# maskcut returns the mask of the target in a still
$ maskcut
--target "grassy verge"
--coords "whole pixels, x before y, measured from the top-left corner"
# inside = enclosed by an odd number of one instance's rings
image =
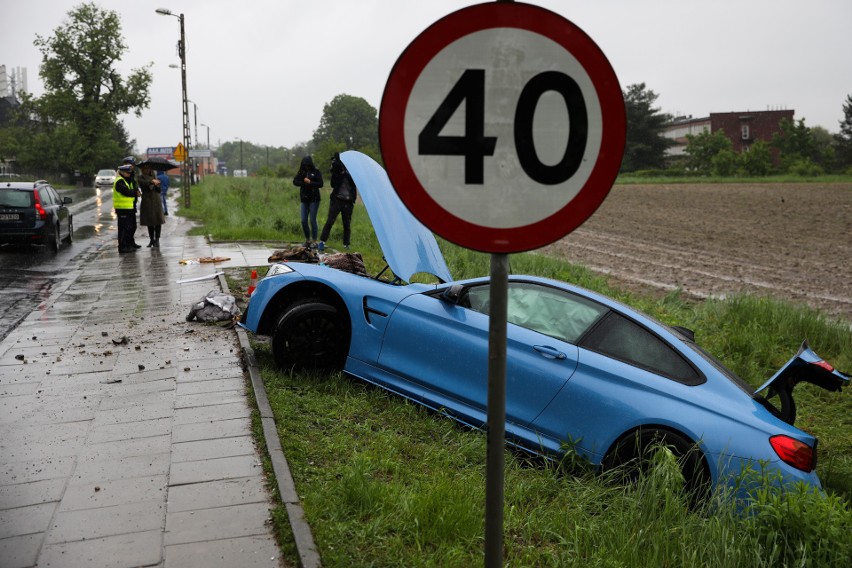
[[[325,566],[465,566],[481,564],[484,528],[485,437],[404,400],[344,376],[282,373],[275,368],[267,343],[254,343],[284,449]],[[680,478],[663,452],[661,466],[634,487],[611,482],[582,468],[543,463],[523,455],[507,453],[504,534],[507,566],[560,566],[578,564],[600,566],[846,566],[852,559],[850,496],[852,492],[851,398],[802,385],[796,392],[801,426],[821,437],[819,472],[829,494],[759,492],[744,516],[728,502],[715,502],[699,512],[687,509],[679,492]],[[847,322],[834,321],[808,309],[768,299],[746,296],[695,303],[685,301],[675,292],[660,299],[636,297],[616,289],[587,270],[542,255],[512,255],[511,270],[562,279],[614,296],[664,321],[694,328],[700,342],[752,385],[758,386],[791,356],[805,337],[820,354],[841,369],[852,370],[852,333]],[[193,215],[221,219],[203,229],[219,238],[228,238],[227,223],[245,223],[256,214],[264,231],[240,239],[296,242],[302,239],[297,221],[268,227],[278,219],[299,219],[294,189],[284,188],[271,205],[240,217],[237,211],[215,212],[223,207],[238,209],[225,180],[215,190],[205,184],[193,196]],[[441,243],[452,273],[459,278],[488,273],[488,256]],[[356,207],[353,244],[375,271],[383,264],[365,210]],[[243,201],[262,200],[269,189],[257,180],[238,180],[249,183],[239,190]],[[246,270],[232,272],[232,290],[245,290]],[[281,534],[288,533],[285,515],[278,509],[274,519]]]

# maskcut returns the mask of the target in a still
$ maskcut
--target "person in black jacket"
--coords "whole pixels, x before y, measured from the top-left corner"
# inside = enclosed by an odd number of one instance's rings
[[[308,155],[303,157],[298,171],[294,178],[293,183],[300,188],[300,200],[301,222],[306,241],[305,246],[309,248],[315,246],[318,232],[317,216],[321,195],[319,190],[324,184],[321,172],[314,165],[312,157]]]
[[[343,226],[343,243],[345,249],[349,249],[351,233],[351,220],[357,193],[356,185],[340,159],[339,153],[335,153],[332,159],[331,174],[331,184],[332,190],[329,203],[328,216],[320,236],[319,250],[323,251],[338,214],[341,214]]]
[[[135,252],[139,247],[134,243],[133,235],[136,225],[136,218],[135,201],[137,197],[137,189],[132,178],[134,165],[124,164],[117,168],[117,175],[113,184],[113,203],[117,220],[118,253]]]

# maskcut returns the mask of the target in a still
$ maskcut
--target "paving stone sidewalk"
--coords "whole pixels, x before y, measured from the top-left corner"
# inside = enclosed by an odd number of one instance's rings
[[[21,325],[0,343],[0,566],[7,568],[35,566],[74,567],[116,566],[213,567],[283,566],[279,550],[269,529],[270,500],[252,435],[240,349],[234,330],[184,320],[192,304],[220,285],[214,278],[180,284],[176,282],[213,274],[223,267],[265,263],[264,247],[212,248],[204,237],[185,236],[190,224],[171,216],[163,227],[161,248],[146,248],[119,256],[112,231],[77,264],[77,268]],[[227,255],[233,260],[217,264],[179,264],[182,260]],[[136,234],[140,244],[148,243],[143,226]]]

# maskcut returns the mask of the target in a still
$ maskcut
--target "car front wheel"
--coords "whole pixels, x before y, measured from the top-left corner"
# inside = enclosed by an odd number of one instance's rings
[[[346,325],[335,307],[322,302],[306,301],[289,307],[279,319],[272,337],[272,350],[276,364],[282,369],[313,370],[342,370],[348,350],[349,335]]]

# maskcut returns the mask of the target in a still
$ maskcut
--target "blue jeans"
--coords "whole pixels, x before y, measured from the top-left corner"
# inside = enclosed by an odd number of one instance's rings
[[[161,197],[164,214],[168,215],[167,202],[167,196],[168,188],[162,189],[161,187]]]
[[[302,201],[300,210],[301,214],[301,222],[306,241],[316,241],[318,232],[317,216],[319,205],[319,201],[307,203],[303,202]]]

